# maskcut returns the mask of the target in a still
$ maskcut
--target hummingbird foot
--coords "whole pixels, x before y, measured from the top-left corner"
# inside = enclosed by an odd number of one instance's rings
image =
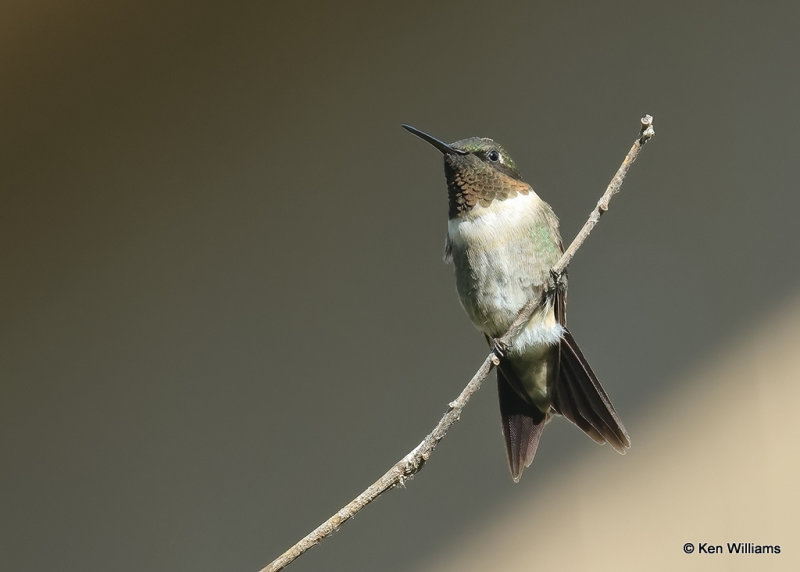
[[[493,338],[491,341],[492,351],[498,359],[503,359],[507,354],[511,347],[511,345],[499,338]]]
[[[552,286],[553,290],[558,290],[562,291],[565,290],[564,276],[565,272],[557,272],[551,269],[550,271],[550,275],[552,282]]]

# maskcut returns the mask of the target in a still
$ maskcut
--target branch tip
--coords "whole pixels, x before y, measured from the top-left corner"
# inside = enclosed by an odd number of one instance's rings
[[[641,125],[639,142],[643,144],[649,141],[655,134],[653,123],[653,118],[650,114],[645,114],[641,119]]]

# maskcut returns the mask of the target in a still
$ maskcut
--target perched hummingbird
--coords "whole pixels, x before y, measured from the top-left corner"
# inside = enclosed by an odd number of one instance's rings
[[[454,263],[457,288],[462,306],[473,323],[496,348],[498,339],[506,333],[522,307],[531,299],[541,299],[548,290],[551,269],[558,261],[563,251],[557,218],[553,211],[521,177],[514,162],[504,149],[492,139],[473,137],[448,144],[409,125],[402,127],[431,144],[443,154],[449,202],[449,217],[444,260]],[[563,415],[598,443],[608,443],[622,455],[630,445],[629,437],[617,413],[566,325],[566,276],[562,276],[559,287],[545,297],[545,302],[509,346],[502,348],[497,378],[502,426],[512,478],[518,483],[524,469],[533,461],[544,426],[553,414]]]

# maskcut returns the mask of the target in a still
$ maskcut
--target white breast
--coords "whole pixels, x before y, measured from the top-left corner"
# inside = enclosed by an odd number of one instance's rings
[[[466,216],[450,219],[448,223],[448,238],[457,276],[457,285],[462,305],[477,328],[491,337],[498,337],[506,331],[522,307],[542,284],[541,270],[536,270],[531,263],[535,254],[530,230],[541,223],[541,200],[533,191],[502,201],[495,201],[490,208],[475,206]],[[555,321],[552,306],[537,313],[512,346],[513,352],[523,352],[533,346],[551,345],[557,343],[564,329]]]

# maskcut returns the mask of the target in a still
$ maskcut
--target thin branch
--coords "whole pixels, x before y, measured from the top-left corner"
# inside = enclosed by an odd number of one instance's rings
[[[259,572],[276,572],[281,570],[310,548],[316,545],[336,531],[339,527],[381,494],[398,485],[404,484],[406,480],[419,472],[452,425],[459,420],[462,411],[472,396],[479,388],[490,372],[500,361],[493,351],[487,356],[478,370],[458,397],[450,403],[447,411],[435,427],[420,444],[388,470],[384,475],[331,517]],[[551,271],[555,287],[560,277],[570,263],[573,257],[599,220],[600,216],[607,211],[610,200],[618,192],[629,169],[636,159],[642,147],[655,135],[652,116],[646,115],[641,120],[641,128],[639,136],[631,148],[583,227]],[[501,338],[501,342],[510,343],[532,316],[544,299],[540,298],[528,302],[521,310],[507,333]]]
[[[624,179],[629,169],[636,160],[643,146],[655,135],[652,116],[646,115],[641,118],[641,127],[639,136],[635,141],[601,197],[585,223],[570,245],[550,271],[555,283],[562,276],[577,251],[586,239],[603,214],[608,210],[611,198],[620,191]],[[508,345],[527,323],[549,293],[546,291],[541,299],[530,300],[520,311],[506,334],[499,340]]]
[[[275,572],[282,569],[307,550],[314,546],[333,533],[346,521],[384,492],[400,484],[404,484],[405,480],[419,471],[452,425],[459,419],[461,412],[493,367],[496,359],[494,354],[490,354],[455,401],[450,403],[447,411],[431,433],[427,435],[423,441],[374,483],[339,511],[298,542],[278,558],[264,568],[260,572]]]

